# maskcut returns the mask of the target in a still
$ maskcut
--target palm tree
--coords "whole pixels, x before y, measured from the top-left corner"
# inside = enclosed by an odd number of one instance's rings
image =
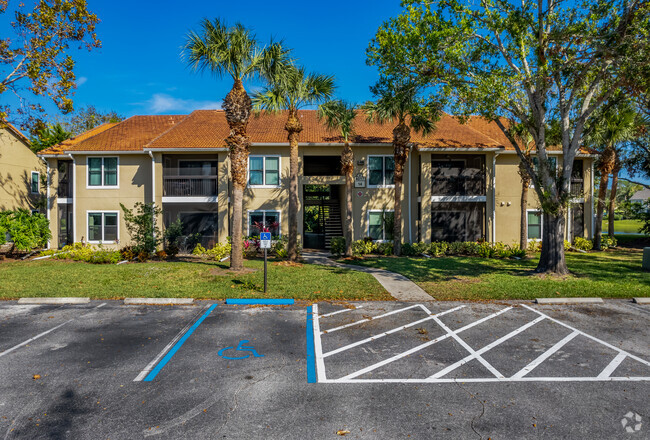
[[[367,103],[362,107],[369,122],[376,122],[381,124],[395,120],[398,124],[393,128],[394,166],[394,194],[393,249],[396,256],[401,255],[402,233],[402,188],[404,169],[408,156],[411,131],[420,132],[425,136],[435,129],[435,122],[440,118],[440,111],[437,106],[430,104],[424,104],[416,97],[420,87],[415,82],[407,80],[397,80],[393,81],[387,78],[382,78],[371,90],[377,101]]]
[[[268,46],[262,47],[251,32],[238,22],[231,28],[217,18],[212,21],[206,18],[201,23],[201,33],[191,32],[186,39],[185,50],[189,65],[200,72],[208,70],[220,77],[230,76],[234,83],[232,88],[223,101],[223,109],[231,132],[225,141],[230,151],[230,171],[233,184],[232,195],[233,199],[232,238],[232,246],[230,264],[231,269],[238,271],[243,270],[243,193],[246,186],[250,140],[247,134],[247,125],[252,109],[252,102],[243,85],[243,80],[256,77],[268,80],[274,77],[291,62],[288,50],[279,43],[271,42]]]
[[[602,230],[602,220],[605,207],[608,182],[610,172],[615,174],[610,195],[609,221],[608,225],[610,237],[614,232],[614,205],[617,189],[618,173],[620,169],[620,145],[638,138],[641,123],[639,115],[629,103],[624,103],[606,109],[599,119],[599,123],[590,134],[589,141],[594,145],[604,147],[599,156],[598,169],[600,173],[600,179],[594,237],[594,249],[601,250]]]
[[[291,66],[284,72],[279,72],[278,76],[272,79],[269,86],[254,95],[252,101],[255,109],[263,109],[276,112],[287,109],[288,113],[285,128],[288,134],[288,139],[290,147],[290,175],[289,198],[289,214],[288,259],[295,262],[298,258],[297,236],[298,232],[298,153],[299,135],[303,128],[302,124],[298,116],[298,110],[306,106],[320,103],[330,98],[334,90],[334,77],[315,74],[307,74],[304,69]]]
[[[343,138],[345,144],[341,154],[341,159],[342,171],[346,178],[346,220],[344,230],[346,245],[346,256],[352,256],[352,242],[353,238],[352,225],[352,194],[354,190],[353,172],[354,170],[354,155],[348,140],[354,132],[354,122],[356,115],[356,109],[354,105],[345,102],[341,100],[327,101],[319,107],[318,114],[319,120],[324,121],[329,130],[338,130]]]

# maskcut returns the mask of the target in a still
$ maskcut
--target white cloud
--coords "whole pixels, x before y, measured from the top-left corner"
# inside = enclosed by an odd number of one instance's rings
[[[152,113],[164,113],[174,111],[189,112],[194,110],[215,109],[221,109],[221,101],[199,101],[191,99],[184,99],[176,98],[170,95],[162,93],[158,93],[153,95],[151,99],[147,102],[149,109]]]
[[[87,77],[83,76],[81,77],[79,77],[76,82],[77,87],[78,87],[86,83],[88,79]]]

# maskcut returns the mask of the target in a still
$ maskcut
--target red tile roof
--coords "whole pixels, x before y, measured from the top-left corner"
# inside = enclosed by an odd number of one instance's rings
[[[57,154],[56,151],[142,151],[146,149],[173,149],[226,148],[224,139],[230,134],[223,110],[196,110],[189,115],[135,116],[116,124],[106,124],[54,147],[49,154]],[[465,125],[452,116],[444,114],[437,123],[435,131],[427,136],[412,132],[411,140],[418,148],[457,148],[461,149],[502,148],[506,150],[515,150],[495,122],[490,122],[477,116],[472,116]],[[262,112],[251,117],[247,131],[252,144],[287,144],[287,134],[284,128],[286,121],[286,112],[273,113]],[[300,136],[300,144],[313,144],[343,143],[342,137],[335,131],[330,131],[319,121],[315,110],[303,110],[298,112],[304,128]],[[394,123],[376,124],[370,122],[359,112],[351,141],[355,143],[391,143]]]
[[[87,131],[53,146],[40,151],[38,155],[62,155],[65,151],[73,149],[73,147],[83,141],[101,133],[117,125],[119,123],[105,123]]]
[[[21,140],[28,145],[30,145],[30,141],[29,140],[20,130],[10,123],[5,120],[0,120],[0,128],[3,126],[13,133],[13,134]]]

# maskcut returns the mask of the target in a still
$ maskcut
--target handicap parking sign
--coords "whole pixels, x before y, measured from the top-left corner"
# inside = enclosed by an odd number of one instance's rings
[[[261,232],[260,237],[260,248],[265,249],[269,249],[271,246],[271,233],[269,232]]]

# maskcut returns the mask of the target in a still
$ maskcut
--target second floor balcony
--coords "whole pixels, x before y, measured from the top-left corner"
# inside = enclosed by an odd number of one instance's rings
[[[444,158],[435,158],[432,162],[432,195],[437,196],[484,196],[486,193],[486,178],[484,157],[477,155],[451,155]]]
[[[163,196],[170,197],[204,197],[217,195],[217,176],[163,176]]]

